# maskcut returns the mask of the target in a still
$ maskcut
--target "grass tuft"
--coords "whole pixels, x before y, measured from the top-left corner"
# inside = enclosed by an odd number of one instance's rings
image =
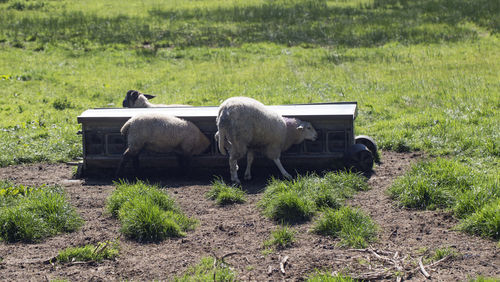
[[[113,216],[117,217],[120,209],[125,203],[136,197],[141,198],[149,199],[154,205],[158,206],[163,210],[169,210],[178,211],[178,208],[175,203],[167,194],[163,193],[157,185],[151,185],[146,182],[140,181],[136,181],[135,183],[131,183],[121,180],[115,183],[116,189],[108,199],[106,204],[107,209]]]
[[[389,192],[392,197],[396,199],[404,206],[410,208],[424,209],[433,210],[439,208],[451,207],[455,202],[457,192],[465,191],[469,189],[472,184],[472,181],[469,170],[464,166],[452,161],[443,158],[439,158],[434,161],[423,161],[414,166],[405,176],[400,178],[389,188]]]
[[[217,178],[216,180],[212,182],[212,187],[210,191],[206,193],[207,198],[212,199],[210,200],[215,200],[218,205],[227,205],[237,203],[244,203],[246,200],[245,193],[240,187],[236,187],[230,186],[224,183],[222,179]]]
[[[63,263],[77,261],[91,261],[100,262],[105,259],[111,260],[118,256],[119,250],[119,246],[118,242],[98,242],[97,245],[93,245],[89,244],[82,247],[70,247],[63,250],[59,252],[56,258],[57,261]]]
[[[482,175],[475,169],[456,160],[450,159],[438,158],[431,161],[423,161],[414,165],[410,171],[396,180],[389,190],[391,197],[399,202],[402,206],[410,208],[433,210],[438,208],[452,211],[455,216],[461,219],[458,229],[473,234],[498,239],[500,231],[500,189],[498,176]]]
[[[434,255],[430,258],[433,262],[437,261],[447,256],[451,256],[454,257],[458,256],[456,249],[449,247],[445,247],[447,248],[439,248],[434,251]]]
[[[274,247],[278,249],[284,249],[292,246],[296,239],[296,234],[298,233],[287,225],[282,225],[275,230],[271,232],[271,237],[267,240],[264,243],[264,247]]]
[[[272,178],[264,193],[263,199],[259,203],[265,216],[279,222],[297,223],[309,220],[319,211],[326,208],[331,208],[336,209],[342,206],[345,199],[352,196],[356,191],[367,190],[368,186],[364,178],[357,174],[345,172],[330,172],[321,177],[314,174],[303,176],[298,176],[295,180],[283,181]]]
[[[366,247],[368,243],[372,242],[375,239],[377,228],[374,222],[366,215],[361,211],[355,208],[347,207],[343,207],[338,210],[329,209],[325,210],[323,214],[314,224],[312,231],[318,234],[330,236],[333,238],[340,238],[341,240],[340,244],[346,246],[357,248]]]
[[[498,198],[485,205],[480,209],[465,219],[458,225],[458,229],[462,230],[468,233],[492,238],[498,240],[500,239],[500,198]]]
[[[341,274],[331,275],[333,274],[322,271],[317,271],[308,276],[306,282],[351,282],[358,281],[354,279],[349,277],[350,276],[345,276]]]
[[[157,242],[172,237],[180,237],[185,236],[185,231],[192,230],[196,224],[196,220],[191,219],[183,214],[172,199],[155,185],[150,185],[141,181],[132,184],[122,181],[115,183],[118,187],[108,199],[107,208],[110,213],[120,219],[122,226],[120,230],[123,234],[132,239],[142,242]]]
[[[35,242],[47,237],[55,235],[62,232],[72,232],[78,229],[83,223],[83,221],[76,211],[68,202],[62,189],[56,186],[44,186],[36,188],[30,188],[22,186],[11,186],[6,182],[1,182],[0,208],[0,239],[9,242],[23,241],[24,242]]]
[[[212,257],[206,257],[201,259],[200,263],[194,266],[189,267],[188,269],[182,276],[174,277],[173,282],[207,281],[226,282],[237,281],[235,272],[229,268],[229,266],[222,261],[213,259]]]

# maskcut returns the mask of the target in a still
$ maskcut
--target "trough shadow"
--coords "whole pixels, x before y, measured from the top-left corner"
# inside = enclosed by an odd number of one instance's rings
[[[222,179],[226,184],[231,184],[230,174],[228,168],[194,168],[187,173],[178,168],[170,168],[168,169],[156,168],[143,170],[139,173],[132,173],[130,169],[126,173],[124,177],[114,177],[115,169],[102,169],[86,172],[83,178],[83,185],[88,186],[115,185],[113,184],[122,180],[130,182],[141,181],[152,183],[164,188],[175,189],[181,188],[186,186],[201,185],[210,185],[217,178]],[[258,194],[263,192],[270,180],[274,178],[284,180],[284,178],[276,167],[252,167],[252,179],[248,181],[243,180],[244,167],[240,166],[239,173],[240,180],[242,181],[241,188],[249,194]],[[294,169],[289,169],[289,171],[295,179],[298,175],[315,174],[320,177],[329,172],[335,171],[339,172],[345,170],[345,168],[337,169],[312,169],[304,167],[299,167]],[[374,171],[360,173],[368,179],[373,176]]]

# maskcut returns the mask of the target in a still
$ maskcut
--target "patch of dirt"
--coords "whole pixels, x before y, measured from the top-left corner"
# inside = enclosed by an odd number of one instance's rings
[[[371,273],[375,278],[378,270],[391,267],[387,260],[379,258],[367,251],[353,250],[337,246],[337,240],[309,233],[311,223],[293,226],[298,232],[298,241],[293,247],[265,254],[262,245],[277,225],[261,216],[256,204],[261,199],[266,180],[258,179],[243,185],[249,193],[247,203],[223,207],[219,207],[205,197],[213,177],[199,177],[195,180],[183,179],[154,179],[149,181],[161,184],[169,194],[173,196],[186,214],[199,220],[199,226],[183,238],[166,240],[160,243],[148,244],[137,243],[121,236],[119,222],[104,211],[106,200],[115,187],[110,179],[96,179],[71,180],[72,167],[64,164],[37,164],[0,168],[0,179],[8,179],[16,183],[27,185],[57,184],[63,186],[71,202],[85,220],[85,225],[77,232],[59,235],[36,244],[16,243],[12,244],[0,243],[0,279],[7,281],[32,281],[66,279],[71,281],[88,280],[165,280],[181,274],[190,266],[198,263],[202,257],[215,255],[219,257],[235,252],[224,259],[237,273],[238,279],[257,281],[302,280],[316,269],[343,272],[355,276]],[[358,194],[347,203],[359,207],[371,216],[380,227],[377,242],[370,246],[379,254],[390,255],[405,263],[404,271],[418,267],[417,258],[438,248],[451,247],[460,255],[426,269],[435,281],[452,281],[463,280],[481,275],[491,277],[500,277],[499,249],[494,241],[467,235],[453,230],[458,221],[449,214],[442,212],[408,210],[400,208],[387,196],[386,191],[396,177],[402,175],[414,161],[419,159],[420,155],[382,152],[382,162],[368,180],[372,190]],[[63,248],[119,238],[121,255],[114,261],[82,264],[49,264],[44,261],[55,256]],[[407,280],[420,281],[426,278],[417,270],[414,275],[408,276]],[[285,273],[280,272],[280,262],[286,255],[288,260],[284,267]],[[379,279],[394,280],[394,276]]]

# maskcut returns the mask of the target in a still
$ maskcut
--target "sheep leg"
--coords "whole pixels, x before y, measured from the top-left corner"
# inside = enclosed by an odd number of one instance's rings
[[[122,175],[123,171],[123,167],[124,168],[126,163],[132,158],[134,161],[134,166],[135,164],[135,158],[137,158],[137,156],[133,156],[128,147],[123,154],[118,167],[115,173],[115,176],[119,176]]]
[[[247,164],[244,176],[245,181],[246,180],[250,180],[251,178],[251,166],[253,162],[254,158],[254,152],[250,150],[247,153]]]
[[[274,161],[274,162],[278,168],[285,178],[290,179],[288,180],[292,179],[292,177],[284,168],[281,163],[280,159],[278,158],[272,160]]]
[[[238,165],[237,163],[238,159],[231,155],[229,159],[230,172],[231,176],[231,181],[237,184],[241,184],[240,180],[238,178]]]

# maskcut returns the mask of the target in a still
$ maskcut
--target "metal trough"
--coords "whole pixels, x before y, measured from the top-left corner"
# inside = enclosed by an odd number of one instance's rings
[[[315,142],[309,141],[294,146],[282,154],[281,159],[284,167],[292,171],[296,169],[335,169],[347,165],[351,165],[361,170],[371,169],[373,162],[373,156],[367,148],[370,144],[360,145],[355,145],[356,141],[354,134],[354,122],[357,112],[357,102],[343,102],[339,103],[331,103],[266,106],[286,117],[294,117],[310,122],[318,132],[318,138]],[[126,139],[120,133],[120,128],[129,118],[140,113],[153,113],[158,112],[170,114],[190,121],[197,125],[203,133],[207,135],[212,144],[207,151],[200,155],[194,156],[191,163],[193,167],[219,168],[228,166],[228,157],[221,155],[218,151],[214,136],[216,130],[216,118],[219,107],[163,107],[159,108],[113,108],[91,109],[84,111],[76,120],[82,124],[83,162],[82,168],[85,173],[106,168],[116,168],[126,147]],[[177,159],[174,154],[162,154],[150,152],[144,152],[140,157],[141,167],[155,167],[160,168],[178,166]],[[274,162],[256,154],[254,166],[274,166]]]

